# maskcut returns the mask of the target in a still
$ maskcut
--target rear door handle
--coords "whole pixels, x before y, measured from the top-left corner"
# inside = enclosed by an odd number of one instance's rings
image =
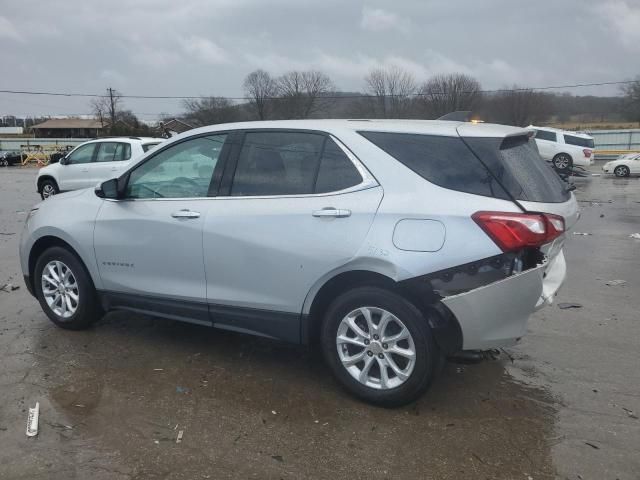
[[[343,218],[351,216],[351,211],[347,209],[336,209],[332,207],[327,207],[320,210],[313,211],[312,215],[315,217],[328,217]]]
[[[174,218],[194,219],[200,217],[200,212],[197,212],[186,209],[183,209],[176,212],[174,212],[170,215]]]

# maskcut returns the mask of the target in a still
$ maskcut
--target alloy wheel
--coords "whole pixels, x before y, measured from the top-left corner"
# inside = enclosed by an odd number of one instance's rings
[[[42,191],[42,195],[44,199],[48,198],[51,196],[55,195],[55,191],[54,186],[48,183],[43,186]]]
[[[71,317],[76,313],[79,303],[79,288],[75,276],[69,267],[61,261],[53,260],[46,264],[42,272],[41,279],[42,292],[46,302],[50,309],[58,316],[67,319]]]
[[[361,307],[347,314],[341,321],[337,329],[336,344],[339,357],[344,367],[352,377],[367,387],[384,390],[395,388],[401,385],[410,378],[416,362],[416,351],[415,344],[410,332],[403,322],[389,311],[375,307]]]
[[[570,161],[568,157],[565,155],[560,155],[555,159],[554,163],[556,167],[557,168],[561,170],[567,169],[569,166]]]

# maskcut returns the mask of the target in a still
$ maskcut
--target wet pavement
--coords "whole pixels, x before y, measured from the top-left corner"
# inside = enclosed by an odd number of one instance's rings
[[[628,237],[640,229],[640,178],[620,179],[593,177],[576,180],[583,216],[574,229],[589,236],[570,235],[565,249],[570,275],[556,301],[583,305],[574,309],[545,308],[532,318],[526,338],[497,360],[469,366],[448,365],[428,393],[414,405],[394,410],[374,408],[351,398],[336,385],[317,353],[252,337],[125,313],[111,313],[88,331],[70,332],[54,327],[22,284],[16,248],[27,211],[39,199],[33,189],[34,169],[0,168],[0,287],[9,281],[22,287],[12,292],[0,291],[0,479],[144,479],[297,478],[572,479],[640,479],[640,241]],[[40,402],[39,436],[25,437],[28,407]],[[607,286],[607,281],[625,279],[625,285]]]

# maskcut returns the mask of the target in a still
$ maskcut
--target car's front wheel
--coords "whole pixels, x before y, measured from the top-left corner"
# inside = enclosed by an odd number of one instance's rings
[[[33,280],[36,294],[42,309],[55,324],[66,329],[77,330],[89,327],[100,316],[96,293],[91,279],[79,259],[72,253],[64,248],[56,246],[48,249],[41,254],[36,263]]]
[[[40,189],[41,199],[45,200],[50,197],[59,193],[58,187],[55,181],[50,179],[45,179],[41,184]]]
[[[571,168],[573,163],[571,158],[568,154],[564,153],[560,153],[553,158],[552,162],[555,168],[560,171],[567,171]]]
[[[628,167],[624,165],[618,165],[614,170],[614,174],[618,177],[626,177],[630,175],[630,171]]]
[[[416,400],[429,386],[435,374],[440,355],[426,320],[419,310],[403,297],[389,290],[377,287],[359,287],[345,293],[335,299],[326,312],[322,327],[322,349],[327,362],[338,381],[351,393],[368,402],[387,407],[400,406]]]

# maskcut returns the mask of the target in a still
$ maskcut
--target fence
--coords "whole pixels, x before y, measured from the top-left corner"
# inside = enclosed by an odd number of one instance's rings
[[[596,150],[640,150],[640,129],[630,129],[628,130],[605,130],[587,131],[586,133],[594,137],[595,147]]]
[[[20,151],[22,146],[60,146],[62,147],[67,145],[74,146],[89,140],[88,138],[0,138],[0,151]]]

